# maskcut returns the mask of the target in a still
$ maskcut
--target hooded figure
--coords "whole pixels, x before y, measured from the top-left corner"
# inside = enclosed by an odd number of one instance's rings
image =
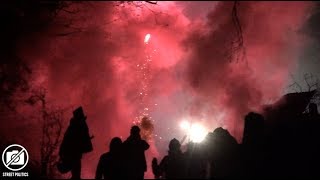
[[[153,172],[156,178],[174,179],[181,178],[186,178],[187,173],[186,172],[186,161],[184,156],[181,150],[181,146],[180,142],[176,139],[175,138],[170,141],[168,155],[165,156],[162,160],[158,166],[156,157],[153,159],[152,164]]]
[[[65,173],[71,171],[72,175],[72,179],[80,179],[81,171],[81,159],[83,153],[91,152],[93,149],[91,139],[92,137],[89,136],[89,130],[86,122],[86,118],[87,118],[84,114],[82,107],[80,107],[73,111],[73,117],[71,118],[69,126],[66,131],[62,142],[60,148],[59,154],[60,158],[60,162],[58,165],[58,169],[61,173]]]
[[[111,140],[109,148],[109,152],[105,153],[101,156],[97,167],[96,174],[96,179],[103,179],[101,178],[108,179],[123,179],[124,170],[123,168],[124,164],[122,160],[123,156],[122,151],[122,141],[119,137],[115,137]]]

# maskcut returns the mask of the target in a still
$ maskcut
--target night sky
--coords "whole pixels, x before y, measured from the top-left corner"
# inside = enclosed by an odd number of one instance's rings
[[[312,2],[237,2],[235,22],[234,2],[158,2],[156,5],[144,2],[123,3],[115,2],[89,2],[73,3],[58,12],[55,16],[44,28],[32,29],[35,25],[26,23],[27,30],[15,37],[11,50],[30,68],[31,72],[26,78],[31,90],[24,92],[13,90],[11,101],[16,102],[15,114],[4,108],[1,112],[1,138],[19,142],[29,150],[30,158],[39,159],[39,139],[41,135],[40,120],[40,105],[31,106],[18,101],[29,96],[32,89],[46,88],[48,106],[65,108],[64,119],[64,132],[72,115],[72,110],[81,105],[84,109],[90,131],[95,137],[93,141],[94,151],[85,155],[82,174],[83,178],[93,178],[99,155],[108,150],[108,145],[112,137],[118,136],[125,140],[133,123],[143,113],[148,113],[154,125],[152,136],[148,139],[151,146],[147,153],[148,164],[153,156],[162,157],[167,151],[168,142],[173,138],[182,139],[184,133],[178,125],[184,120],[201,123],[208,133],[218,127],[226,128],[241,143],[244,116],[250,111],[261,111],[263,105],[274,103],[285,93],[301,91],[295,86],[289,87],[295,80],[304,90],[308,90],[304,77],[307,72],[315,77],[309,80],[313,82],[320,74],[320,50],[319,4]],[[151,34],[148,42],[144,42],[146,34]],[[152,177],[149,166],[146,177]],[[41,18],[46,14],[40,13],[35,16]]]

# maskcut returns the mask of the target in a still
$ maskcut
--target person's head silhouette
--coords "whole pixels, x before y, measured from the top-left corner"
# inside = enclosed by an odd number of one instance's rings
[[[86,119],[86,115],[85,117],[82,106],[79,107],[73,111],[73,114],[74,118],[79,119]]]
[[[82,106],[80,106],[73,111],[73,116],[70,120],[70,125],[72,126],[82,124],[87,118],[87,117],[84,113]]]
[[[140,128],[139,127],[135,125],[134,127],[133,125],[130,131],[130,135],[133,136],[140,136]]]
[[[122,140],[118,137],[114,137],[111,141],[109,146],[110,152],[118,151],[121,147],[122,143]]]
[[[175,138],[171,140],[169,144],[169,151],[171,152],[175,152],[180,151],[181,144],[180,143],[177,139],[175,139]]]

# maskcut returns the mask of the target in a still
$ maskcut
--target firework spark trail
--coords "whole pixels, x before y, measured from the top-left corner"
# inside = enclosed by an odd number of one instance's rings
[[[150,86],[149,88],[151,77],[150,72],[150,68],[152,60],[152,48],[149,44],[149,43],[151,36],[150,34],[147,34],[144,39],[145,47],[145,59],[139,64],[137,64],[137,68],[139,79],[141,79],[140,86],[140,90],[138,95],[139,97],[139,105],[138,114],[134,120],[133,124],[140,124],[142,119],[146,116],[149,121],[151,118],[149,111],[150,113],[150,104],[148,96],[149,96]]]
[[[35,82],[45,82],[49,93],[47,97],[58,105],[81,104],[86,108],[90,130],[96,135],[94,142],[95,151],[83,159],[89,162],[83,165],[83,178],[94,178],[96,163],[102,152],[106,150],[105,142],[115,136],[125,137],[134,118],[152,110],[152,115],[155,121],[157,135],[146,156],[151,158],[159,151],[162,155],[166,154],[168,141],[174,137],[182,136],[184,131],[170,130],[180,118],[189,114],[205,119],[204,125],[216,124],[216,120],[209,118],[216,112],[223,113],[216,118],[229,129],[240,129],[231,134],[241,139],[242,133],[242,114],[269,99],[276,99],[280,94],[280,87],[285,86],[287,73],[296,63],[301,42],[300,36],[288,33],[288,29],[295,30],[305,23],[304,18],[310,2],[280,2],[276,5],[272,2],[244,2],[238,10],[246,46],[247,57],[250,67],[235,66],[224,58],[223,49],[234,39],[229,35],[235,31],[231,16],[233,3],[214,3],[212,12],[201,13],[206,21],[199,20],[194,5],[177,6],[172,2],[159,2],[160,11],[169,12],[156,14],[147,9],[147,13],[137,16],[132,12],[141,11],[137,6],[129,7],[121,7],[121,12],[116,13],[110,3],[92,3],[92,8],[88,8],[84,3],[77,3],[70,9],[76,9],[80,6],[87,11],[74,14],[76,20],[74,26],[85,27],[86,31],[68,36],[53,38],[41,33],[19,41],[19,54],[26,63],[33,64]],[[15,138],[31,143],[27,145],[36,158],[39,147],[32,139],[40,134],[37,121],[29,119],[17,124],[15,119],[2,118],[4,124],[11,128],[1,128],[0,133],[7,135],[3,138]],[[154,32],[147,39],[148,44],[144,43],[145,31],[150,29]],[[18,110],[24,115],[35,113],[30,108]],[[49,34],[61,31],[60,25],[50,29]],[[68,18],[72,14],[61,11],[59,18]],[[21,133],[13,133],[8,130],[22,128]],[[101,25],[115,18],[119,20],[107,25]],[[199,3],[199,6],[207,8],[207,4]],[[153,54],[149,62],[145,56]],[[65,116],[67,124],[70,112]],[[231,125],[239,121],[239,126]],[[153,51],[156,44],[157,54]],[[30,46],[30,39],[35,43]],[[151,172],[148,179],[153,177]],[[145,82],[143,89],[141,83]],[[150,78],[146,81],[143,77]],[[138,95],[145,90],[144,94]],[[150,100],[155,100],[157,104]]]

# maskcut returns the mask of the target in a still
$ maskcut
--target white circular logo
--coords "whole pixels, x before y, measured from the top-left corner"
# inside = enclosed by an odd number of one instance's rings
[[[17,144],[12,144],[5,149],[2,154],[2,161],[6,168],[13,171],[18,171],[22,169],[27,165],[29,158],[27,150],[22,146]]]

